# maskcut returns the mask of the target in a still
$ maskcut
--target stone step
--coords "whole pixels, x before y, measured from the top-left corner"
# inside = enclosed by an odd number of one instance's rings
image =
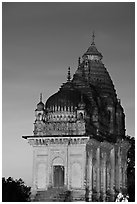
[[[78,191],[73,191],[72,194],[73,202],[76,202],[79,201],[77,202],[82,201],[80,202],[84,201],[85,201],[85,192],[81,191],[80,191],[76,190]]]
[[[43,201],[48,202],[61,202],[68,201],[69,203],[70,199],[70,192],[63,188],[51,188],[53,189],[49,189],[46,191],[38,191],[33,201],[36,202],[45,202]]]

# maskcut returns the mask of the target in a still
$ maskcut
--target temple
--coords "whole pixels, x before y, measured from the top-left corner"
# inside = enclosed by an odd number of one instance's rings
[[[123,108],[120,101],[117,97],[116,91],[110,76],[102,61],[103,56],[97,49],[95,43],[95,35],[93,34],[91,44],[82,57],[78,59],[78,67],[72,79],[69,67],[66,83],[63,83],[58,92],[48,98],[45,104],[42,101],[42,93],[40,96],[40,100],[35,111],[35,118],[33,136],[23,136],[23,138],[28,140],[29,144],[33,146],[33,180],[32,187],[33,201],[55,201],[59,195],[67,195],[66,192],[70,192],[71,201],[78,201],[82,200],[95,201],[114,201],[116,192],[119,192],[123,189],[127,189],[127,176],[126,172],[127,168],[127,153],[130,146],[125,135],[125,116]]]

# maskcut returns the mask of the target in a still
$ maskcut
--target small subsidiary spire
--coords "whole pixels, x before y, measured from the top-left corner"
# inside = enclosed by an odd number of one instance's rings
[[[42,101],[42,93],[40,93],[40,101],[37,105],[37,109],[35,110],[40,111],[44,110],[44,103]]]
[[[85,104],[83,100],[83,94],[81,92],[81,98],[79,104],[78,105],[80,110],[81,108],[81,110],[85,108]]]
[[[70,71],[70,67],[68,67],[68,70],[67,81],[70,81],[71,79]]]
[[[42,93],[40,93],[40,102],[42,102]]]
[[[92,35],[92,44],[95,44],[94,39],[95,41],[95,32],[93,30]]]

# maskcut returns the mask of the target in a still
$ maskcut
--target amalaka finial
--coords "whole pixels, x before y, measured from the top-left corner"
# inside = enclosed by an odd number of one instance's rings
[[[95,38],[95,32],[93,30],[92,35],[92,44],[95,44],[94,40]]]
[[[68,67],[68,70],[67,81],[70,81],[71,79],[70,71],[70,67]]]
[[[42,102],[42,93],[40,93],[40,102]]]

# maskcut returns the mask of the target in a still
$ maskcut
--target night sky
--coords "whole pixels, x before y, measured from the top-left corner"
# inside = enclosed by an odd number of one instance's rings
[[[33,125],[35,118],[34,112],[39,101],[39,96],[42,91],[44,104],[49,96],[58,91],[62,83],[66,81],[68,67],[71,66],[71,76],[76,71],[78,62],[78,57],[83,55],[92,42],[92,31],[95,30],[95,42],[97,49],[104,55],[102,60],[112,79],[119,99],[120,98],[126,114],[126,134],[133,136],[135,135],[134,129],[135,95],[135,66],[134,62],[135,58],[135,20],[134,3],[92,3],[94,2],[84,3],[81,2],[77,3],[72,2],[66,3],[35,3],[19,2],[21,3],[3,2],[2,21],[3,21],[2,36],[3,45],[2,56],[3,69],[2,76],[2,109],[3,137],[2,141],[3,151],[3,176],[7,177],[22,178],[27,184],[31,185],[32,171],[32,147],[28,145],[26,140],[22,139],[22,135],[32,135],[33,129]]]

